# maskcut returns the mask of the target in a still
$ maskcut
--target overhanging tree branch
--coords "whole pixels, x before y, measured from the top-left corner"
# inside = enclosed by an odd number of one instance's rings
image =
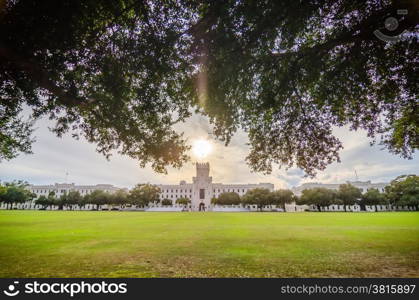
[[[95,101],[92,99],[82,99],[76,96],[72,95],[67,92],[62,88],[56,85],[50,78],[48,72],[43,69],[32,59],[24,58],[5,46],[4,44],[0,44],[0,61],[5,64],[9,63],[18,69],[22,71],[40,87],[47,90],[57,97],[58,102],[66,106],[77,106],[90,104]]]

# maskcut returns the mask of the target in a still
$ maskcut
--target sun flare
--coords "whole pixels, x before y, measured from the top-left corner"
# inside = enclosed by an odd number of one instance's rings
[[[195,140],[193,143],[192,150],[195,156],[199,158],[204,158],[208,156],[211,153],[212,149],[212,144],[208,141],[204,139],[198,139],[200,140]]]

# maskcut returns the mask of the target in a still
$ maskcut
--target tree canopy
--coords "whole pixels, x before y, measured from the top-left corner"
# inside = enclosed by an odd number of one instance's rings
[[[140,206],[147,206],[149,203],[154,202],[156,203],[160,201],[159,195],[161,190],[157,187],[153,185],[149,184],[137,184],[130,192],[128,196],[128,200],[131,202],[129,203]]]
[[[361,206],[370,205],[376,205],[387,204],[386,198],[384,193],[380,193],[380,191],[378,189],[374,188],[370,188],[362,195],[361,202],[360,201]]]
[[[109,204],[111,199],[111,198],[110,194],[101,190],[95,190],[89,194],[88,193],[85,197],[85,202],[87,203],[96,205],[96,209],[99,210],[101,209],[102,205]],[[67,200],[68,198],[64,193],[64,195],[60,197],[66,197],[63,199]]]
[[[57,199],[55,196],[55,192],[52,191],[51,193],[50,191],[47,197],[43,195],[39,196],[35,201],[35,204],[40,205],[45,209],[48,207],[58,204],[61,208],[64,204],[62,200],[63,199]]]
[[[161,205],[166,206],[171,206],[173,205],[173,201],[169,199],[164,199],[161,201]]]
[[[191,200],[190,199],[185,197],[181,197],[181,198],[176,199],[175,203],[181,205],[186,206],[191,203]]]
[[[129,195],[127,191],[122,189],[121,189],[111,194],[110,200],[111,204],[111,205],[115,205],[123,207],[128,203],[128,199]]]
[[[262,208],[267,205],[271,205],[271,193],[268,189],[262,188],[257,188],[249,190],[248,190],[245,195],[243,195],[242,199],[242,203],[246,205],[257,205],[257,208],[262,211]]]
[[[9,182],[4,184],[4,186],[0,184],[0,202],[5,202],[8,208],[12,208],[13,204],[18,203],[23,203],[31,200],[36,196],[26,188],[28,184],[22,181],[15,181],[13,182]]]
[[[316,205],[318,208],[328,206],[334,204],[340,204],[340,202],[336,197],[336,191],[330,189],[324,188],[314,188],[310,189],[307,189],[303,190],[299,200],[298,203],[299,204]]]
[[[335,126],[349,126],[352,130],[365,129],[373,141],[379,140],[391,152],[410,158],[419,145],[418,86],[418,36],[413,33],[418,20],[414,0],[393,1],[357,0],[331,1],[246,1],[242,0],[214,1],[142,1],[130,0],[108,1],[17,1],[7,0],[0,9],[0,159],[11,159],[21,152],[30,152],[32,120],[45,115],[56,122],[53,131],[59,136],[69,131],[76,138],[82,136],[97,146],[97,151],[109,157],[114,150],[139,160],[141,167],[150,162],[155,171],[165,172],[167,166],[179,167],[188,160],[188,146],[182,134],[175,131],[172,126],[187,119],[193,111],[208,116],[214,128],[214,136],[227,144],[239,128],[249,134],[250,152],[246,159],[253,171],[270,173],[274,163],[288,168],[295,165],[311,176],[339,158],[340,140],[331,132]],[[373,34],[376,29],[393,36],[405,31],[400,41],[392,43],[382,41]],[[394,33],[386,29],[383,22],[389,16],[397,17],[400,25]],[[28,120],[22,118],[21,113],[25,106],[31,110],[33,116]],[[407,9],[407,15],[397,15],[397,9]]]
[[[271,199],[270,203],[281,207],[285,210],[285,205],[296,201],[296,197],[291,190],[285,189],[281,189],[274,191],[270,194]]]
[[[391,181],[390,185],[386,186],[385,190],[387,199],[389,200],[391,204],[396,205],[405,206],[403,205],[412,206],[419,208],[419,176],[415,175],[402,175]]]
[[[342,201],[342,202],[345,206],[348,205],[353,205],[357,203],[357,201],[361,200],[362,194],[361,190],[352,185],[348,183],[349,184],[341,184],[337,192],[337,198]],[[345,209],[346,211],[346,206]]]
[[[239,205],[241,202],[240,195],[234,192],[223,192],[225,193],[221,193],[217,198],[213,198],[211,202],[213,203],[211,204],[222,205]]]

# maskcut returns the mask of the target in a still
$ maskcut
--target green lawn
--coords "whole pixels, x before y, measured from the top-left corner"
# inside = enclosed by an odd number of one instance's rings
[[[23,211],[0,211],[0,277],[352,277],[419,277],[419,213],[409,212],[389,213],[172,213],[113,212]]]

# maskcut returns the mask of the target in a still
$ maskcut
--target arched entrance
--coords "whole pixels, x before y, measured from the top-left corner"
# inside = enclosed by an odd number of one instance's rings
[[[205,205],[202,201],[199,205],[199,211],[205,211]]]

